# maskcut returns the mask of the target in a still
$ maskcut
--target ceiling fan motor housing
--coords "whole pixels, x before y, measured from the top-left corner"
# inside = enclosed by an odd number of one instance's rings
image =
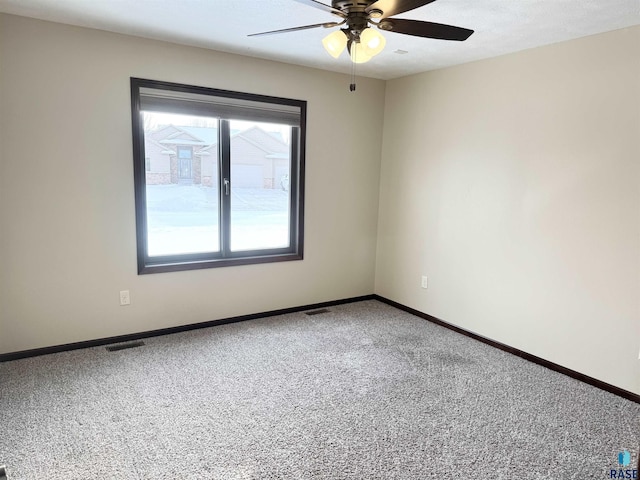
[[[343,30],[351,41],[359,42],[362,31],[368,27],[370,18],[377,18],[383,14],[383,12],[375,9],[368,13],[365,10],[377,0],[333,0],[331,5],[335,8],[340,10],[345,13],[347,28]]]
[[[365,9],[375,2],[377,0],[333,0],[332,5],[333,7],[342,11],[345,13],[354,12],[365,12]]]

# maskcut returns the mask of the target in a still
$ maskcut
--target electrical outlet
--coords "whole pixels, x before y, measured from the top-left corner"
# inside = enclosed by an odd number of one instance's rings
[[[129,290],[122,290],[124,291],[120,291],[120,304],[121,306],[130,305],[131,302]]]
[[[423,275],[421,279],[421,286],[423,289],[427,289],[428,287],[428,277],[424,275]]]

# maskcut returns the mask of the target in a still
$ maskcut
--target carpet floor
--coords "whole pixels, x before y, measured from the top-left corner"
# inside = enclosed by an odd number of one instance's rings
[[[296,313],[147,339],[142,347],[111,352],[99,347],[0,363],[0,464],[6,463],[10,480],[315,479],[605,479],[618,465],[618,453],[627,450],[635,463],[640,441],[640,405],[628,401],[431,323],[374,300],[331,307],[327,313],[312,316]]]

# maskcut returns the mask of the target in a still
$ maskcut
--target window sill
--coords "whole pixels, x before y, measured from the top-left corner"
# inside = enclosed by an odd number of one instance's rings
[[[169,262],[147,263],[138,267],[138,275],[181,271],[205,269],[223,267],[247,265],[256,264],[303,260],[303,253],[285,253],[287,254],[246,256],[235,258],[210,259],[195,261],[189,261],[179,262],[181,261]]]

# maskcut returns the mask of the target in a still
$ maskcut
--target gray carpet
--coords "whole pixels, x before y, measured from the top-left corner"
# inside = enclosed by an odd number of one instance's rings
[[[165,479],[454,479],[605,479],[610,469],[617,468],[617,452],[629,449],[635,462],[640,438],[640,406],[375,301],[330,307],[330,313],[314,316],[298,313],[147,339],[142,347],[114,352],[98,347],[0,364],[0,464],[7,464],[10,480]]]

